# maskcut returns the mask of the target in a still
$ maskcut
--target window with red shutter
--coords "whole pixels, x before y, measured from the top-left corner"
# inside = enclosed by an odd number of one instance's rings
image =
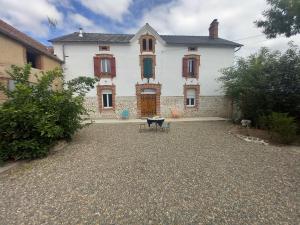
[[[186,78],[187,78],[188,74],[187,68],[189,67],[187,67],[188,59],[187,58],[183,58],[182,63],[182,76]]]
[[[200,59],[200,55],[193,54],[191,55],[185,55],[183,58],[182,66],[183,70],[182,72],[182,76],[186,78],[194,78],[198,79],[199,77],[199,73]]]
[[[111,61],[110,66],[111,64],[111,73],[112,77],[115,77],[116,75],[116,66],[115,57],[114,57],[110,59]]]
[[[101,76],[101,72],[100,63],[101,58],[97,56],[95,56],[94,59],[94,76],[100,77]]]
[[[94,70],[95,76],[100,77],[105,77],[107,78],[116,76],[116,68],[115,57],[112,56],[114,55],[106,54],[97,54],[94,58]]]

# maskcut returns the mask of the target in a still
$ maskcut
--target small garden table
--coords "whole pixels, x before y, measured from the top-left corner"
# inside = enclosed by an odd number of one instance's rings
[[[147,121],[149,128],[151,124],[154,123],[155,123],[156,129],[157,132],[157,127],[159,124],[160,128],[164,122],[164,120],[166,119],[162,118],[157,117],[159,118],[152,117],[154,118],[147,118]]]

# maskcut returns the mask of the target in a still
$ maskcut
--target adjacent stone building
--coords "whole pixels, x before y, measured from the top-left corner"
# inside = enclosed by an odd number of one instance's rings
[[[187,117],[214,116],[229,117],[231,112],[231,102],[224,95],[220,88],[220,83],[216,80],[221,74],[220,69],[233,65],[234,51],[242,45],[218,37],[218,21],[214,20],[209,26],[209,36],[163,35],[159,35],[148,23],[135,34],[116,34],[86,33],[81,29],[77,32],[49,40],[53,43],[55,53],[64,63],[63,67],[66,81],[79,76],[99,77],[99,81],[95,89],[88,93],[86,104],[88,108],[93,110],[92,117],[99,118],[119,118],[123,110],[128,110],[131,118],[147,117],[157,115],[169,117],[175,112],[181,116]]]
[[[10,89],[14,89],[14,81],[10,77],[6,71],[10,69],[11,65],[23,66],[27,63],[32,63],[32,69],[30,78],[30,82],[35,83],[38,79],[33,75],[41,76],[41,71],[51,70],[57,67],[61,67],[62,61],[53,54],[50,49],[23,33],[6,23],[2,20],[0,20],[0,82],[5,85]],[[56,80],[53,85],[53,89],[57,89],[61,88],[61,80]],[[7,97],[0,91],[0,102],[5,100]]]

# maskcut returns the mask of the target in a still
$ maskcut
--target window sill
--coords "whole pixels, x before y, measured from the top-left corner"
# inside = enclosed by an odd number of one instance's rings
[[[94,76],[101,78],[114,78],[115,76],[111,74],[107,73],[103,73],[97,76],[97,75]]]
[[[197,106],[193,105],[186,105],[187,108],[195,108]]]

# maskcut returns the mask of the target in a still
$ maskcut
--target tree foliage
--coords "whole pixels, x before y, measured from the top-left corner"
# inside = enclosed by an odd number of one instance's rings
[[[50,148],[57,140],[64,139],[70,139],[75,132],[82,127],[82,115],[88,114],[83,105],[84,97],[84,93],[95,85],[96,80],[92,78],[81,77],[66,83],[65,84],[68,88],[57,91],[52,90],[51,86],[54,80],[63,78],[62,71],[58,69],[46,72],[39,78],[37,83],[33,84],[29,82],[29,77],[31,69],[31,65],[25,65],[24,67],[12,66],[10,73],[11,78],[16,82],[15,90],[10,91],[5,86],[0,86],[0,89],[6,93],[8,99],[0,108],[0,161],[11,159],[31,159],[46,156]]]
[[[283,53],[276,51],[271,51],[266,48],[262,48],[257,54],[253,54],[246,58],[240,58],[234,66],[227,68],[223,70],[223,75],[220,79],[226,94],[232,98],[237,104],[242,113],[243,117],[253,120],[254,123],[256,123],[260,115],[268,115],[272,112],[276,112],[287,113],[291,116],[296,117],[299,121],[300,117],[300,52],[297,46],[290,43],[288,49]]]
[[[263,28],[263,32],[266,34],[267,38],[274,38],[278,35],[284,34],[287,37],[300,33],[300,0],[267,0],[267,3],[272,7],[262,13],[266,19],[266,20],[255,21],[256,25]]]

